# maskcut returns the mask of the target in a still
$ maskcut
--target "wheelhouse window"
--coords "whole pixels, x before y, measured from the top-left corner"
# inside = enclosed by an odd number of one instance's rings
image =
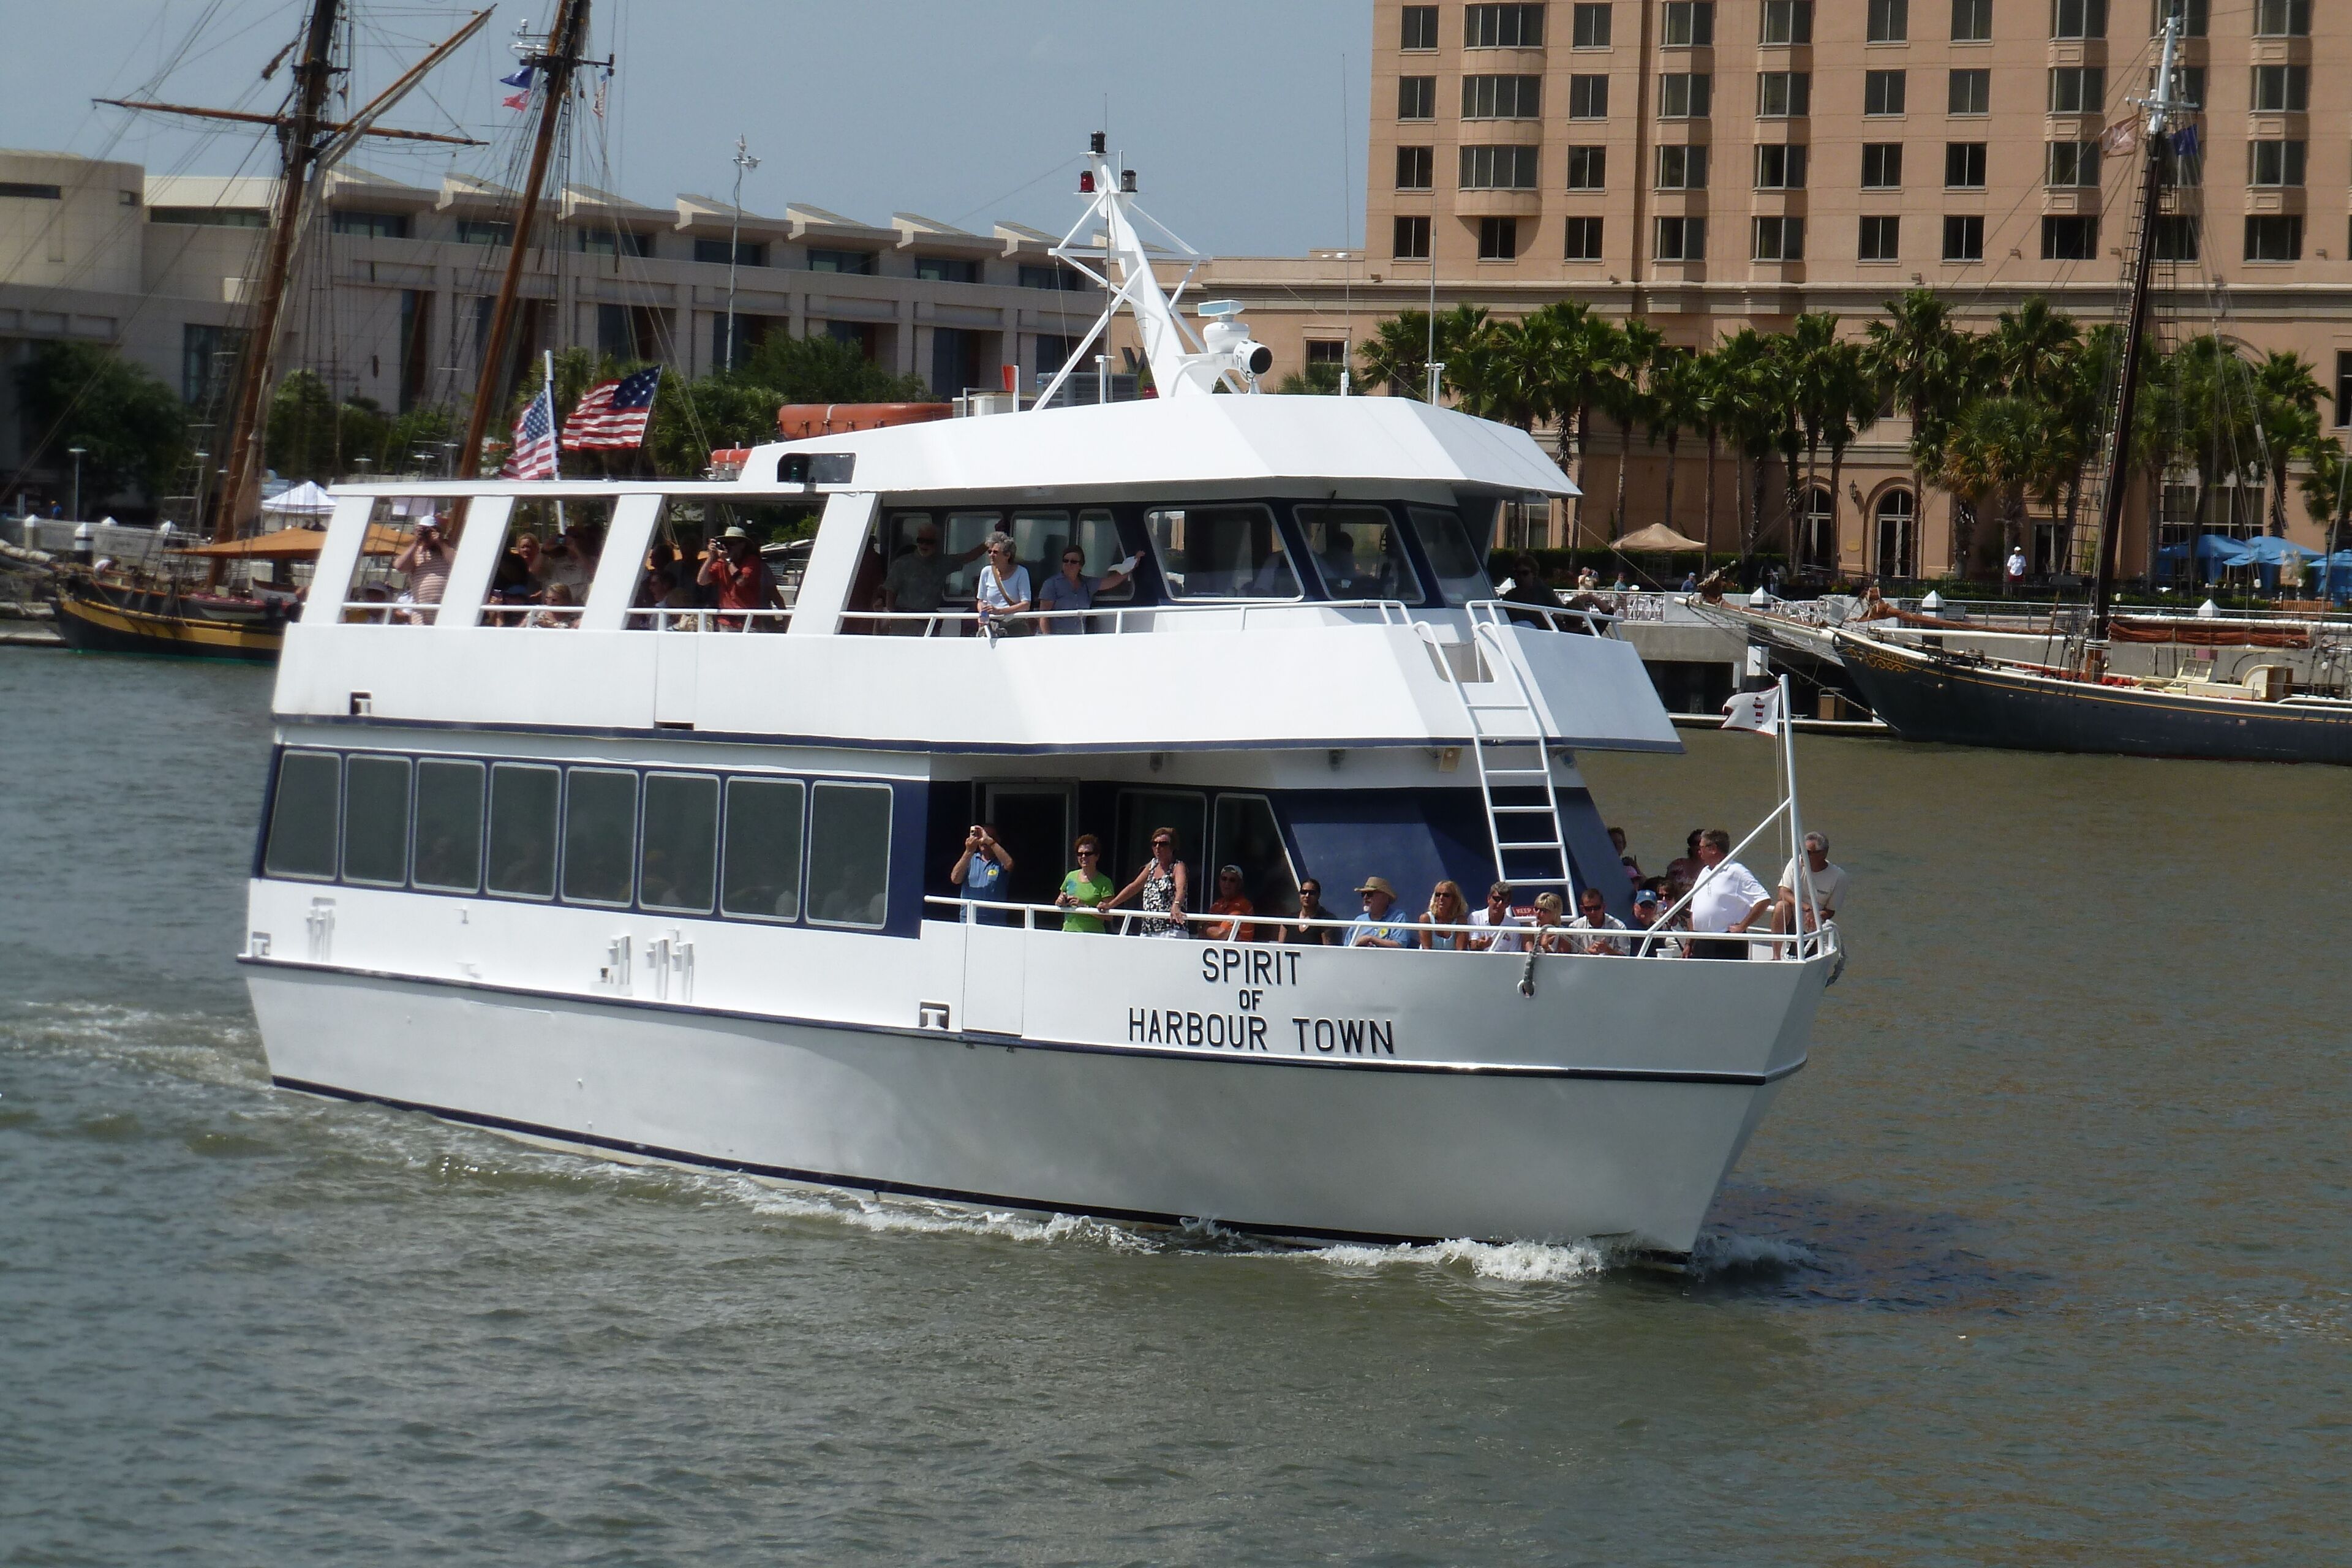
[[[812,789],[809,867],[810,920],[815,924],[875,929],[886,924],[893,795],[889,786],[819,782]]]
[[[1403,550],[1400,531],[1387,510],[1375,505],[1325,504],[1298,506],[1295,511],[1327,595],[1334,600],[1391,600],[1412,605],[1425,603],[1425,594]]]
[[[722,912],[730,916],[772,921],[793,921],[800,917],[805,785],[799,781],[735,777],[727,781],[725,791],[725,828],[721,902]]]
[[[414,883],[418,889],[473,895],[480,889],[483,836],[482,814],[487,769],[478,762],[425,758],[418,763],[415,778],[416,800],[414,836]]]
[[[342,856],[342,874],[345,880],[375,886],[402,887],[407,882],[411,764],[406,757],[352,755],[346,762]]]
[[[1274,514],[1265,505],[1222,503],[1153,510],[1146,514],[1146,529],[1170,595],[1181,600],[1297,599],[1303,591]]]
[[[1445,598],[1455,605],[1494,597],[1493,586],[1458,513],[1435,508],[1416,506],[1407,510],[1414,534]]]
[[[1081,574],[1089,579],[1105,576],[1126,554],[1113,514],[1107,509],[1084,509],[1074,513],[1066,510],[1015,510],[1008,531],[1014,539],[1015,560],[1029,570],[1034,591],[1042,589],[1047,577],[1059,573],[1061,557],[1073,545],[1086,557]],[[1109,589],[1097,589],[1092,602],[1102,605],[1131,603],[1136,594],[1132,577]]]
[[[280,757],[263,862],[267,876],[331,881],[336,875],[340,812],[340,760],[334,752],[289,751]]]
[[[1245,895],[1259,914],[1296,910],[1298,887],[1271,803],[1262,795],[1220,794],[1214,805],[1213,854],[1207,858],[1220,869],[1229,865],[1241,869]]]
[[[508,898],[551,900],[555,893],[557,830],[561,777],[559,768],[547,765],[500,763],[491,769],[488,892]]]

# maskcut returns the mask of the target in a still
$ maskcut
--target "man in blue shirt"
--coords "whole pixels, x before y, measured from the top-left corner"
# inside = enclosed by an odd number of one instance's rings
[[[1374,875],[1357,888],[1365,908],[1348,927],[1346,945],[1401,949],[1417,948],[1418,942],[1410,921],[1391,921],[1388,917],[1397,899],[1392,888],[1384,879]]]
[[[986,923],[1012,923],[1010,911],[974,910],[972,904],[996,901],[1003,897],[1000,889],[1005,875],[1013,868],[1013,858],[995,837],[992,824],[972,824],[950,877],[967,906],[964,912],[968,922],[978,920]]]

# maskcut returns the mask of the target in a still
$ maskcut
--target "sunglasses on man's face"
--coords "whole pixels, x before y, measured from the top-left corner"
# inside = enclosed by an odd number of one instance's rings
[[[1096,858],[1098,852],[1095,849],[1089,848],[1082,848],[1076,851],[1078,858]]]
[[[1076,556],[1067,556],[1063,558],[1062,564],[1077,565],[1083,566],[1084,563],[1083,557]]]

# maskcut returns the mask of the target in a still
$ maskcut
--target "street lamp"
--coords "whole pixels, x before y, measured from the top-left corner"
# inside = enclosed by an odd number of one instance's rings
[[[725,369],[731,372],[735,356],[735,301],[740,245],[740,227],[742,213],[740,193],[744,173],[759,165],[760,160],[749,155],[746,137],[739,135],[732,162],[735,169],[730,233],[728,292],[725,335]]]
[[[81,517],[80,487],[81,460],[87,450],[85,447],[72,447],[68,449],[74,459],[73,500],[73,515],[78,521]]]

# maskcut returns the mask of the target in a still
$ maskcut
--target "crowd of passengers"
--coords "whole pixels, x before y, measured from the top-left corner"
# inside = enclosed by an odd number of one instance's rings
[[[744,614],[784,608],[780,586],[751,536],[741,526],[730,526],[689,557],[685,549],[665,538],[650,547],[633,609],[652,613],[671,629],[777,629],[782,618]],[[544,542],[535,531],[519,530],[510,537],[494,572],[483,616],[484,624],[557,628],[575,626],[602,551],[602,534],[593,527],[581,524],[557,532]],[[417,521],[410,542],[393,559],[393,569],[405,577],[406,588],[394,598],[375,588],[364,596],[384,598],[399,620],[430,625],[446,591],[456,547],[436,515],[428,514]]]
[[[1150,857],[1122,887],[1104,869],[1099,838],[1082,834],[1072,846],[1076,868],[1066,873],[1055,900],[1065,931],[1103,934],[1110,916],[1129,933],[1146,937],[1424,950],[1663,956],[1745,961],[1753,955],[1755,934],[1786,935],[1799,929],[1800,881],[1809,879],[1812,896],[1801,927],[1809,931],[1835,918],[1850,884],[1846,871],[1828,859],[1828,839],[1817,831],[1804,837],[1805,879],[1793,856],[1772,891],[1731,857],[1733,839],[1722,829],[1692,829],[1685,856],[1670,861],[1663,876],[1644,876],[1620,828],[1608,830],[1632,889],[1632,923],[1610,915],[1602,890],[1584,886],[1571,918],[1559,893],[1544,891],[1522,906],[1508,882],[1493,882],[1480,909],[1469,910],[1460,886],[1449,879],[1436,882],[1421,914],[1410,915],[1387,879],[1371,875],[1355,889],[1362,909],[1345,922],[1323,903],[1319,879],[1300,879],[1294,910],[1260,911],[1246,894],[1249,879],[1240,865],[1221,866],[1204,910],[1196,916],[1195,883],[1174,829],[1161,826],[1150,835]],[[972,824],[949,873],[973,920],[1012,921],[1003,888],[1016,863],[991,824]]]

